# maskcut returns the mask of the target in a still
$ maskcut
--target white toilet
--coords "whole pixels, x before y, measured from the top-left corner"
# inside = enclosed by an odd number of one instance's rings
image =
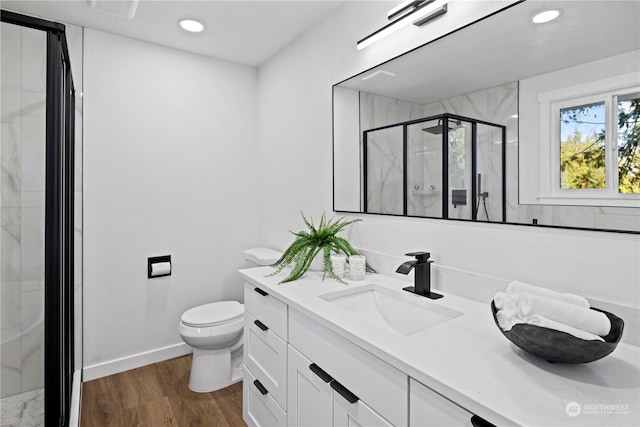
[[[185,342],[194,349],[190,374],[189,387],[193,392],[211,392],[228,386],[242,379],[244,305],[236,301],[221,301],[198,306],[187,310],[182,316],[179,325],[179,332]],[[279,259],[282,253],[266,248],[253,248],[245,251],[245,258],[258,265],[270,265]]]

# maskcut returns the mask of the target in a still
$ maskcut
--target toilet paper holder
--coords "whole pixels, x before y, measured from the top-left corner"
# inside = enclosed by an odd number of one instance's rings
[[[167,255],[163,256],[149,257],[148,260],[148,278],[155,278],[167,276],[170,276],[172,268],[171,261],[171,255]]]

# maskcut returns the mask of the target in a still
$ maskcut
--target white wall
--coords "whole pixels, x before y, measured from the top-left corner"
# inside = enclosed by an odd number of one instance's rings
[[[257,74],[255,69],[87,29],[85,33],[84,96],[84,365],[90,367],[181,343],[177,328],[181,314],[189,307],[218,300],[242,298],[242,284],[235,271],[244,265],[242,251],[256,241],[256,199],[259,188],[256,172],[256,90]],[[170,277],[147,280],[147,256],[172,254],[173,272]]]
[[[356,50],[356,41],[384,25],[388,2],[348,2],[333,15],[267,63],[259,70],[259,118],[258,123],[260,163],[259,175],[263,186],[259,201],[259,242],[283,249],[292,241],[286,230],[303,228],[299,210],[316,217],[332,208],[331,109],[331,86],[376,64],[422,44],[439,35],[504,6],[505,2],[475,2],[455,1],[450,3],[447,15],[421,28],[410,26],[361,51]],[[396,255],[413,250],[429,250],[440,264],[506,278],[518,279],[638,307],[640,298],[640,236],[490,224],[474,224],[423,219],[362,216],[363,221],[352,228],[350,237],[356,246]]]

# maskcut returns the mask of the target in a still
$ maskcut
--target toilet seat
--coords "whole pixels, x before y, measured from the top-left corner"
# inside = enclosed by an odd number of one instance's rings
[[[184,325],[194,327],[201,328],[224,325],[234,322],[243,318],[244,314],[244,306],[236,301],[221,301],[202,305],[188,310],[181,316],[181,321]]]

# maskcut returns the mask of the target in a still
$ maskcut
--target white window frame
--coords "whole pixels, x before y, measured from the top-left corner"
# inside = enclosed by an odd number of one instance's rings
[[[540,116],[540,192],[537,198],[540,204],[563,205],[640,207],[640,194],[618,194],[617,135],[617,96],[633,93],[640,91],[640,73],[630,73],[583,84],[564,88],[539,94]],[[606,128],[606,189],[560,189],[560,110],[562,109],[597,103],[605,102]]]

